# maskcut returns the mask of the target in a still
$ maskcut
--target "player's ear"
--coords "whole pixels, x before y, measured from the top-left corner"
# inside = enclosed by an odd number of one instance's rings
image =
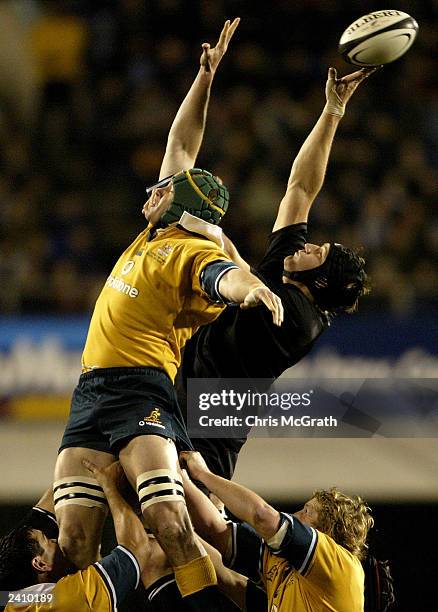
[[[51,571],[53,566],[43,559],[42,555],[38,555],[32,559],[32,568],[39,573],[46,573]]]

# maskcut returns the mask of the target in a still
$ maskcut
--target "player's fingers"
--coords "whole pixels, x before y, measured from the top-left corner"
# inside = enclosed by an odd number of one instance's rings
[[[275,325],[280,326],[282,326],[281,325],[283,321],[283,308],[282,303],[280,298],[274,294],[273,297],[273,303],[274,307],[273,314],[273,321]]]
[[[340,82],[345,83],[349,83],[356,80],[364,78],[362,70],[359,70],[344,76],[340,79]]]
[[[278,323],[276,324],[280,327],[283,322],[284,318],[284,310],[283,305],[281,299],[277,296],[275,294],[275,299],[277,307],[277,317]]]
[[[266,306],[271,312],[273,317],[273,321],[275,325],[280,326],[282,322],[282,304],[280,298],[272,292],[268,290],[268,291],[262,293],[261,299]]]
[[[99,471],[96,465],[87,459],[83,457],[82,462],[82,463],[86,469],[87,469],[94,474],[98,474],[100,472]]]
[[[334,67],[330,67],[328,70],[328,79],[331,80],[336,80],[337,76],[337,72],[335,68]]]
[[[207,62],[208,60],[208,53],[210,49],[210,47],[209,43],[203,43],[202,45],[202,49],[201,62]]]
[[[226,42],[227,46],[232,37],[240,22],[240,17],[238,17],[233,20],[227,32]]]
[[[216,46],[224,46],[226,42],[227,37],[227,33],[229,29],[230,25],[230,20],[226,20],[226,21],[219,37],[219,39]]]
[[[208,43],[203,43],[202,46],[202,50],[201,61],[200,59],[201,66],[204,66],[209,72],[209,56],[208,56],[210,49],[210,44]]]
[[[184,468],[188,469],[188,465],[187,464],[190,457],[190,453],[187,451],[183,451],[179,453],[179,461],[182,468]]]
[[[383,65],[378,65],[380,66],[376,66],[367,68],[362,68],[362,74],[363,74],[362,78],[364,79],[368,77],[375,72],[383,68]]]

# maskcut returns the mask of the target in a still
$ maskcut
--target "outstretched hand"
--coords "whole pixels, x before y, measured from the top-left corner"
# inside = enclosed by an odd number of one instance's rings
[[[232,23],[228,19],[225,23],[216,46],[211,48],[209,43],[202,43],[202,54],[200,60],[200,65],[204,68],[206,72],[214,74],[219,64],[227,50],[230,41],[240,22],[240,18],[235,18]]]
[[[281,326],[284,316],[284,312],[281,299],[267,287],[257,287],[249,291],[243,303],[240,304],[240,308],[245,309],[251,308],[261,304],[263,304],[271,311],[274,324],[278,326]]]
[[[381,66],[369,68],[363,68],[340,78],[337,77],[337,70],[331,66],[328,71],[328,77],[325,90],[327,103],[325,109],[330,114],[343,116],[346,105],[354,92],[361,82],[373,73],[378,70]]]

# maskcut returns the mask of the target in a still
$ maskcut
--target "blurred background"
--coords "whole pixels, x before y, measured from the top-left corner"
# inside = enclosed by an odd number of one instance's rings
[[[79,373],[80,355],[95,298],[120,252],[144,227],[141,210],[146,185],[156,182],[170,124],[197,70],[202,41],[216,42],[225,18],[243,18],[215,80],[205,138],[198,164],[221,176],[231,191],[231,206],[222,226],[250,262],[256,262],[263,253],[294,157],[322,109],[327,68],[333,64],[342,75],[352,70],[336,52],[340,33],[359,16],[384,7],[372,1],[308,0],[298,3],[282,0],[267,4],[228,0],[155,0],[71,1],[3,0],[0,4],[0,325],[0,532],[4,533],[27,504],[35,501],[49,482],[71,394]],[[324,187],[313,208],[309,224],[311,242],[335,240],[364,250],[374,291],[361,302],[359,315],[337,319],[297,372],[328,376],[438,378],[438,70],[438,2],[434,0],[398,0],[394,8],[409,12],[420,24],[419,36],[406,56],[371,77],[353,98],[337,134]],[[337,484],[365,496],[376,510],[378,552],[392,561],[400,595],[396,610],[432,610],[425,586],[438,560],[428,541],[437,535],[438,504],[436,439],[290,441],[252,440],[244,450],[236,477],[283,506],[306,499],[315,487]],[[433,535],[418,535],[427,524]],[[413,558],[423,556],[421,571]]]

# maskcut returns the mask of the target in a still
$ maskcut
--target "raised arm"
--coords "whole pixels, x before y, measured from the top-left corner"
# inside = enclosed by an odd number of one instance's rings
[[[177,112],[169,133],[166,149],[160,171],[160,179],[164,178],[182,170],[194,167],[203,138],[212,82],[219,64],[227,50],[230,41],[241,19],[235,18],[231,24],[229,19],[225,23],[216,46],[210,49],[210,43],[203,43],[199,71],[190,89]]]
[[[231,543],[231,530],[230,526],[224,517],[212,502],[192,481],[185,470],[182,470],[183,482],[186,502],[191,519],[196,533],[202,538],[206,540],[219,551],[221,555],[225,556],[228,552],[229,547]]]
[[[33,506],[35,507],[53,514],[55,513],[54,507],[53,490],[53,486],[50,486],[44,493],[37,503]]]
[[[273,230],[275,231],[289,225],[307,221],[310,209],[323,184],[329,157],[334,137],[340,121],[345,111],[345,106],[360,83],[378,68],[365,68],[338,79],[335,68],[329,68],[325,91],[326,97],[326,104],[317,122],[302,146],[293,163],[286,192],[280,204]]]
[[[254,492],[243,486],[214,474],[209,470],[200,453],[196,452],[182,452],[179,459],[185,464],[192,478],[201,482],[213,493],[222,500],[227,508],[238,518],[252,526],[263,539],[268,540],[276,534],[279,528],[280,518],[280,513]]]
[[[240,268],[249,272],[250,270],[250,266],[242,257],[234,244],[228,236],[227,237],[223,232],[222,236],[224,245],[224,250],[234,263],[236,263]]]

